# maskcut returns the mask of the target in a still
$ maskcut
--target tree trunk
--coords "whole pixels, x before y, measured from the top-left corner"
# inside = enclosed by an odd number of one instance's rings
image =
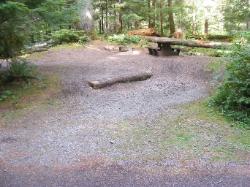
[[[209,24],[208,19],[205,19],[204,32],[205,35],[208,35],[209,29]]]
[[[105,24],[106,29],[105,27],[107,33],[108,29],[108,0],[106,0],[105,6],[106,4],[105,10],[106,8],[105,13],[106,18],[105,21],[106,21]]]
[[[151,20],[151,0],[148,0],[148,28],[151,28],[152,27]]]
[[[122,14],[120,12],[119,17],[119,22],[120,26],[119,31],[121,34],[123,30],[123,25]]]
[[[102,34],[102,29],[101,20],[99,18],[99,34]]]
[[[172,37],[175,32],[175,25],[174,20],[173,9],[173,5],[172,0],[168,0],[168,9],[169,9],[168,14],[169,26],[170,30],[170,34]]]
[[[249,30],[250,30],[250,15],[248,15],[247,18],[246,29]],[[250,4],[250,0],[248,0],[247,5],[249,8]],[[248,13],[250,14],[249,10]]]
[[[104,15],[103,6],[101,6],[101,33],[104,33]]]
[[[163,0],[160,0],[160,32],[162,37],[164,33],[163,26],[163,9],[162,11],[163,7]]]
[[[153,18],[152,27],[155,28],[156,22],[156,0],[152,0],[153,16]]]
[[[249,30],[250,30],[250,23],[249,19],[246,23],[246,29]]]
[[[116,34],[117,30],[117,16],[116,7],[114,4],[114,31]]]
[[[118,17],[119,23],[120,28],[119,29],[120,34],[123,30],[123,22],[122,15],[123,17],[122,12],[122,8],[120,8]],[[122,4],[123,2],[123,0],[117,0],[119,4]]]

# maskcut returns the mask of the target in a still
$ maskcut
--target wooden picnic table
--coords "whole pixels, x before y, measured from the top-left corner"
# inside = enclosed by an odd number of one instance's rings
[[[181,46],[194,47],[207,48],[222,49],[230,47],[232,45],[231,43],[221,42],[210,42],[194,40],[184,40],[171,38],[163,37],[144,37],[150,42],[152,42],[157,43],[158,47],[157,48],[153,47],[149,47],[149,53],[153,55],[157,55],[168,56],[179,55],[180,51],[180,49],[178,48],[174,48],[171,46]]]

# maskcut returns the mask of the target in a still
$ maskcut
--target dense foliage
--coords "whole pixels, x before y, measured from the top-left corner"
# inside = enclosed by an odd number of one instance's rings
[[[159,32],[163,32],[161,34],[167,33],[168,27],[174,26],[174,19],[168,20],[168,16],[174,13],[180,13],[176,18],[177,18],[179,22],[175,24],[186,23],[182,16],[182,21],[177,17],[181,14],[187,14],[183,11],[181,12],[183,5],[184,7],[183,1],[174,1],[170,0],[169,2],[164,0],[143,0],[139,1],[123,0],[94,0],[95,15],[95,19],[97,23],[98,27],[99,33],[122,33],[131,30],[146,27],[152,27],[157,28]],[[171,2],[173,2],[173,4],[168,3]]]
[[[17,56],[23,48],[25,44],[29,44],[37,42],[46,41],[51,39],[51,33],[57,30],[62,29],[67,29],[77,27],[79,20],[77,13],[77,0],[22,0],[14,0],[1,2],[0,3],[0,58],[11,58]]]
[[[250,47],[238,45],[234,48],[233,52],[230,56],[230,63],[228,64],[226,77],[224,83],[219,87],[217,94],[213,98],[211,102],[214,105],[218,106],[224,114],[233,118],[239,121],[241,121],[249,125],[250,125]]]
[[[156,28],[159,34],[167,36],[172,34],[177,29],[182,29],[187,35],[210,34],[224,34],[225,31],[230,32],[237,30],[245,30],[250,28],[250,8],[248,0],[202,0],[142,0],[138,1],[124,0],[93,0],[94,4],[95,13],[96,27],[99,31],[99,33],[109,33],[126,32],[126,31],[140,28],[151,27]]]
[[[246,29],[250,29],[250,4],[249,0],[225,0],[225,4],[223,8],[224,12],[225,27],[227,31],[231,32],[234,31],[241,30],[244,25],[246,25]]]
[[[26,40],[27,40],[28,34],[27,26],[28,22],[28,18],[29,10],[24,4],[16,2],[8,2],[6,3],[0,3],[0,54],[0,58],[10,58],[16,56],[20,51],[24,45]]]
[[[45,0],[38,6],[32,10],[32,14],[31,17],[33,21],[33,23],[31,39],[32,42],[37,42],[50,39],[51,33],[58,30],[63,29],[65,29],[76,28],[78,24],[79,20],[77,13],[77,4],[75,0]]]

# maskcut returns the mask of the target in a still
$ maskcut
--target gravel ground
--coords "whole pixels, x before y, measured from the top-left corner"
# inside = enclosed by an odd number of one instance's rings
[[[33,61],[41,71],[58,75],[62,84],[62,90],[56,99],[56,104],[36,106],[18,111],[19,115],[15,115],[4,120],[5,124],[0,130],[0,187],[19,186],[23,187],[36,186],[147,186],[249,186],[250,179],[249,158],[245,159],[243,163],[231,162],[214,163],[200,158],[194,159],[190,158],[188,162],[183,162],[183,155],[189,154],[185,151],[172,149],[166,152],[161,150],[156,139],[154,143],[150,142],[157,138],[158,134],[144,138],[144,130],[148,128],[160,128],[155,132],[159,133],[163,127],[157,120],[164,116],[164,119],[174,119],[184,115],[182,105],[198,100],[207,96],[211,79],[211,75],[204,69],[211,60],[207,57],[157,57],[149,56],[144,50],[132,51],[122,53],[110,52],[103,49],[103,43],[94,43],[84,48],[74,48],[51,50],[39,59]],[[153,77],[149,80],[138,82],[119,84],[104,89],[94,90],[88,86],[87,81],[147,70],[153,71]],[[143,137],[143,142],[135,140],[135,133],[139,130]],[[163,123],[168,124],[167,128],[171,128],[173,121]],[[151,158],[151,154],[158,157],[157,161]],[[145,143],[144,139],[151,140]],[[176,156],[177,152],[182,156]]]

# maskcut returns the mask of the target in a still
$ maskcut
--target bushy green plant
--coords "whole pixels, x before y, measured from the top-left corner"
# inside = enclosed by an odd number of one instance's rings
[[[230,61],[227,67],[226,76],[224,81],[213,98],[210,103],[211,104],[218,107],[224,114],[231,117],[236,120],[243,122],[250,126],[250,49],[248,46],[240,45],[236,45],[233,50],[233,52],[230,56]]]
[[[82,43],[87,41],[87,36],[83,33],[85,32],[79,31],[68,29],[62,29],[57,31],[56,31],[52,33],[52,39],[55,43],[56,44],[71,43],[78,42]]]
[[[35,73],[35,71],[34,66],[33,66],[26,61],[21,59],[15,59],[17,60],[13,60],[13,62],[11,62],[8,69],[3,73],[2,78],[2,82],[5,83],[16,81],[26,81],[26,83],[29,79],[33,79],[36,78]]]
[[[235,33],[235,37],[236,41],[241,41],[242,42],[242,40],[246,40],[244,41],[243,42],[250,43],[250,31],[246,31],[244,32],[239,32]]]
[[[126,43],[137,44],[141,41],[141,37],[137,36],[132,36],[126,35],[125,40]]]
[[[116,35],[110,36],[108,37],[108,41],[123,45],[128,44],[136,44],[140,43],[141,39],[141,37],[137,36],[131,36],[123,34],[118,34],[120,35]]]
[[[12,97],[14,97],[13,93],[9,90],[5,90],[5,91],[0,92],[0,102],[4,101],[9,98]]]
[[[78,42],[81,44],[83,44],[89,41],[89,37],[85,35],[84,36],[80,36]]]

